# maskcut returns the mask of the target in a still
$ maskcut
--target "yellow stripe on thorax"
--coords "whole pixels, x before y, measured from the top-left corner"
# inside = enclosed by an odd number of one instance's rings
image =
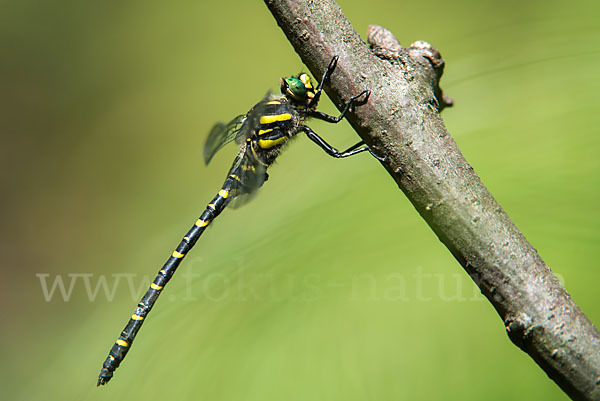
[[[270,129],[260,130],[259,130],[258,134],[259,136],[269,133],[273,131],[273,128],[268,128]]]
[[[265,139],[259,139],[258,142],[259,146],[264,149],[270,148],[281,144],[287,141],[288,137],[286,136],[282,136],[278,138],[273,140]]]
[[[265,103],[267,104],[265,105],[278,105],[282,103],[278,100],[273,100]]]
[[[283,114],[273,115],[261,116],[259,122],[262,124],[268,124],[281,121],[286,121],[292,119],[292,118],[291,114],[287,113],[281,113]]]

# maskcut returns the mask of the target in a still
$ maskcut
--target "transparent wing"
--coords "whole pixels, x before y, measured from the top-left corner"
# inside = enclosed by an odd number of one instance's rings
[[[208,164],[215,154],[224,146],[235,139],[239,142],[239,140],[244,134],[242,128],[246,119],[246,115],[239,115],[226,124],[221,122],[215,124],[211,130],[205,143],[203,153],[205,164]]]
[[[260,115],[263,115],[266,103],[270,98],[270,94],[268,94],[245,115],[239,115],[226,124],[221,122],[217,124],[211,129],[204,147],[203,153],[205,164],[208,164],[215,154],[224,146],[230,142],[235,140],[239,145],[252,135],[253,131],[259,124]]]

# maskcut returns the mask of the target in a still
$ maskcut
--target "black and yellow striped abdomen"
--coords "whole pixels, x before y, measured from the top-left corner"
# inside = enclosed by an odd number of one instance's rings
[[[173,275],[183,259],[197,241],[206,228],[222,211],[228,203],[232,191],[236,191],[239,186],[239,179],[234,172],[230,172],[222,188],[207,206],[205,210],[184,237],[160,270],[147,291],[135,309],[129,321],[111,349],[104,363],[98,379],[98,385],[102,385],[108,382],[112,377],[114,372],[125,357],[131,346],[146,317],[154,305],[162,291]]]

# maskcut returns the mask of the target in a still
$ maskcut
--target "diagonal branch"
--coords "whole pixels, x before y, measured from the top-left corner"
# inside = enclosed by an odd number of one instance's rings
[[[349,115],[349,121],[361,137],[377,154],[384,155],[383,165],[423,218],[476,283],[503,320],[510,339],[533,358],[546,373],[572,398],[578,400],[600,400],[600,333],[577,306],[535,250],[488,191],[447,132],[439,112],[453,102],[443,94],[438,84],[443,68],[443,61],[438,51],[425,42],[417,42],[404,49],[388,30],[372,26],[369,30],[369,48],[360,38],[334,0],[264,0],[298,54],[318,79],[334,54],[341,58],[326,91],[338,107],[352,95],[368,89],[372,92],[368,103]]]

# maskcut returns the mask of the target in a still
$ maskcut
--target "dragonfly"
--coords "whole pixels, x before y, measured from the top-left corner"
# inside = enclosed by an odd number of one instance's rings
[[[230,169],[223,185],[159,271],[149,288],[138,304],[125,327],[112,347],[104,362],[96,386],[104,385],[109,382],[129,351],[136,336],[160,295],[182,261],[214,219],[228,206],[238,206],[248,201],[268,178],[267,170],[274,162],[286,145],[299,133],[303,133],[329,155],[338,158],[343,158],[367,151],[380,160],[382,159],[361,141],[341,152],[330,145],[304,123],[309,118],[314,118],[331,123],[339,123],[353,107],[363,105],[369,101],[370,91],[366,90],[350,98],[345,104],[339,116],[335,117],[316,110],[323,88],[336,68],[339,56],[333,56],[316,89],[308,75],[303,73],[280,80],[281,94],[269,94],[247,112],[234,118],[228,123],[217,123],[210,131],[203,150],[204,161],[207,165],[216,153],[228,143],[234,142],[239,145],[239,151]]]

